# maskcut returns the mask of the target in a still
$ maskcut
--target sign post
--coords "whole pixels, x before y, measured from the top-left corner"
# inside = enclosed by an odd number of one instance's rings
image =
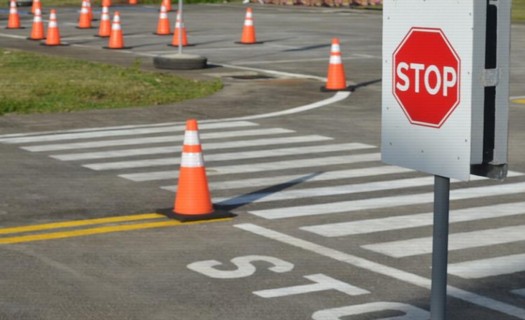
[[[446,320],[449,209],[450,201],[450,179],[468,181],[472,174],[498,179],[506,178],[507,169],[508,105],[509,63],[510,49],[510,16],[511,0],[410,0],[383,0],[383,70],[381,150],[383,162],[429,173],[435,176],[431,298],[430,305],[432,320]]]

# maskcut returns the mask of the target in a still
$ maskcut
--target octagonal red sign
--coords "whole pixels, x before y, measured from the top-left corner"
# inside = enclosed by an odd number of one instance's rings
[[[452,46],[441,29],[413,27],[408,33],[393,53],[393,94],[406,115],[410,123],[438,128],[442,126],[460,102],[460,59]]]

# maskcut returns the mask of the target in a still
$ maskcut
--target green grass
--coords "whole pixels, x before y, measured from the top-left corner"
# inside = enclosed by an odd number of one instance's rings
[[[524,23],[525,21],[525,0],[513,0],[512,3],[512,21],[515,22]]]
[[[0,115],[8,113],[34,113],[65,112],[92,109],[134,107],[168,104],[201,97],[209,95],[221,89],[223,84],[218,80],[203,82],[188,80],[165,73],[149,72],[141,71],[138,61],[134,66],[124,67],[35,54],[31,53],[0,49]]]

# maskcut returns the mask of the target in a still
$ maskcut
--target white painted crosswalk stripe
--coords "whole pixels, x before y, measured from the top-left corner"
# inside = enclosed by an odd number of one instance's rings
[[[206,162],[212,162],[229,161],[277,157],[309,154],[316,150],[324,153],[342,151],[350,151],[373,148],[375,148],[367,145],[352,143],[347,144],[332,144],[328,145],[288,148],[240,152],[216,154],[211,154],[205,157]],[[82,166],[95,170],[109,170],[118,169],[139,168],[174,165],[181,162],[173,157],[169,158],[151,159],[126,161],[105,163],[87,164]],[[266,139],[265,143],[269,144],[279,139]],[[237,147],[237,145],[233,144],[231,145]]]
[[[299,229],[310,232],[326,237],[334,237],[354,235],[414,228],[418,227],[429,226],[433,225],[433,213],[418,214],[388,217],[377,219],[370,219],[355,221],[308,226],[304,226]],[[495,205],[454,210],[450,211],[450,223],[472,221],[525,214],[525,202],[519,202],[517,203],[508,203]]]
[[[171,147],[161,146],[163,147],[158,147],[131,149],[81,153],[56,155],[51,155],[51,157],[59,160],[66,161],[92,160],[97,159],[104,159],[135,156],[176,153],[181,151],[181,146],[169,146]],[[285,137],[269,139],[260,139],[222,142],[202,144],[204,149],[211,150],[249,147],[252,146],[267,146],[293,143],[312,142],[317,142],[331,140],[331,138],[315,135],[311,135],[309,136]],[[358,145],[362,148],[375,148],[372,146],[367,146],[360,144],[353,144],[357,148]],[[174,154],[169,158],[174,160],[180,156]]]
[[[108,130],[71,133],[62,133],[43,135],[6,138],[2,139],[1,142],[11,144],[18,144],[44,142],[74,140],[112,137],[145,134],[163,133],[170,132],[181,132],[185,130],[185,125],[169,125],[171,126],[155,127],[144,127],[113,130]],[[213,129],[237,127],[243,127],[258,126],[255,123],[246,121],[239,121],[237,122],[213,123],[203,124],[198,127],[201,129]]]
[[[518,295],[525,297],[525,288],[521,289],[512,290],[511,292]]]
[[[32,146],[21,146],[22,149],[33,152],[44,152],[97,148],[121,146],[162,143],[173,143],[183,141],[184,136],[182,134],[177,136],[171,135],[140,138],[119,139],[69,143],[48,144]],[[281,128],[271,128],[269,129],[241,130],[235,131],[211,132],[204,132],[200,134],[200,138],[204,140],[221,139],[235,137],[247,137],[254,136],[273,135],[289,133],[293,133],[295,131]]]
[[[211,176],[216,175],[223,175],[237,173],[243,173],[266,172],[277,170],[293,169],[325,166],[341,164],[348,164],[365,162],[380,161],[380,153],[372,153],[370,154],[365,154],[327,157],[303,159],[302,160],[266,162],[224,166],[210,167],[207,168],[207,175]],[[168,170],[166,171],[161,171],[141,173],[123,174],[118,176],[133,181],[146,181],[169,180],[178,178],[178,170]]]
[[[250,211],[250,213],[267,219],[279,219],[306,216],[320,215],[347,212],[352,212],[364,210],[385,208],[409,205],[431,203],[433,200],[433,193],[422,193],[415,194],[377,198],[319,204],[315,204],[304,206],[288,207],[272,209]],[[450,196],[450,200],[470,199],[501,195],[521,193],[525,192],[525,182],[512,184],[481,187],[475,187],[453,190]]]
[[[510,274],[525,271],[525,254],[516,254],[514,255],[510,255],[492,258],[468,261],[459,263],[448,264],[448,273],[466,279],[475,279]]]
[[[470,232],[456,233],[449,235],[449,251],[487,246],[500,244],[504,244],[521,241],[525,241],[525,225],[515,226]],[[423,238],[417,238],[413,239],[363,245],[363,248],[389,256],[399,258],[432,253],[432,237],[425,237]]]
[[[211,190],[229,190],[243,188],[264,187],[277,186],[283,184],[288,184],[292,182],[297,182],[304,181],[313,182],[355,178],[364,177],[370,177],[374,176],[413,172],[413,170],[405,168],[393,166],[381,166],[377,167],[362,168],[356,169],[313,172],[309,174],[283,175],[261,178],[246,179],[238,180],[230,180],[214,182],[209,182],[209,186]],[[175,192],[178,187],[173,185],[171,186],[164,186],[162,189]]]

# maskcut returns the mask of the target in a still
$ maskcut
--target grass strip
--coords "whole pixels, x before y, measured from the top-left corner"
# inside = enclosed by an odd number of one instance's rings
[[[221,80],[207,81],[199,81],[189,80],[166,73],[141,71],[139,60],[132,66],[126,67],[83,61],[67,58],[48,56],[11,50],[0,49],[0,115],[8,113],[37,113],[66,112],[90,109],[101,109],[131,107],[139,107],[168,104],[210,95],[222,88]]]

